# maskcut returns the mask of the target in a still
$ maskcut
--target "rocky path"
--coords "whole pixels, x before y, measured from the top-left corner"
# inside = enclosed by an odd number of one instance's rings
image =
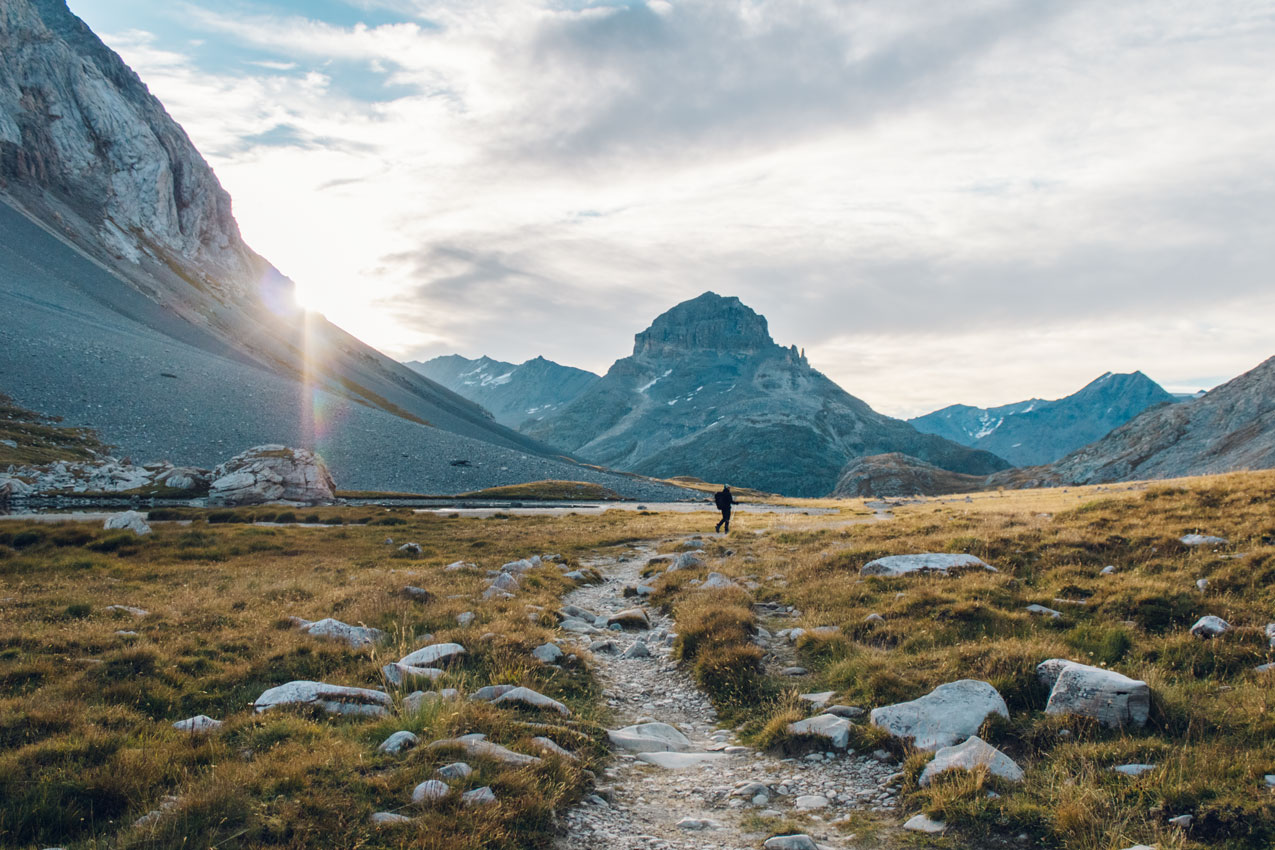
[[[557,850],[747,850],[761,847],[771,833],[762,819],[785,817],[805,822],[803,830],[825,848],[845,848],[855,838],[837,828],[853,811],[893,811],[897,763],[843,752],[812,753],[801,759],[780,759],[738,744],[732,730],[721,729],[709,700],[671,658],[673,622],[655,609],[622,594],[624,586],[639,584],[640,572],[656,551],[644,546],[616,558],[601,558],[588,563],[607,578],[604,583],[575,590],[563,602],[605,617],[636,606],[644,608],[650,620],[650,630],[578,634],[568,639],[592,650],[616,727],[649,722],[669,723],[685,734],[692,744],[688,753],[634,754],[617,747],[613,763],[599,779],[599,792],[566,814],[565,835],[556,843]],[[653,755],[686,765],[667,768],[642,760]],[[639,640],[649,649],[649,658],[631,649]]]

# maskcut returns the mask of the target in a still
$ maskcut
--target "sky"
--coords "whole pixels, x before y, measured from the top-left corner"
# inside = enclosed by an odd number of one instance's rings
[[[537,356],[600,372],[632,350],[632,337],[667,308],[707,290],[738,297],[767,318],[777,343],[802,347],[813,365],[883,413],[909,417],[957,402],[984,406],[1068,394],[1104,372],[1141,370],[1174,392],[1210,388],[1275,355],[1275,5],[1251,0],[968,0],[959,4],[914,0],[655,0],[624,2],[477,0],[69,0],[70,7],[143,78],[217,171],[247,242],[296,282],[301,301],[390,356],[409,361],[452,352],[519,362]]]

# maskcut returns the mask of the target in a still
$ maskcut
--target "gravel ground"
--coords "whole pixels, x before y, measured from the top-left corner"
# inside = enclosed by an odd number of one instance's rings
[[[678,726],[699,751],[720,753],[716,760],[675,771],[652,766],[621,750],[600,782],[609,801],[592,797],[568,812],[556,850],[753,850],[760,847],[770,833],[752,831],[743,819],[749,812],[772,818],[781,815],[806,821],[805,832],[830,849],[851,847],[833,822],[851,812],[868,810],[888,814],[896,809],[894,778],[899,765],[868,756],[827,753],[801,759],[780,759],[738,745],[731,730],[718,728],[718,718],[708,699],[669,656],[672,621],[653,608],[646,609],[652,625],[651,632],[584,636],[576,639],[582,646],[611,635],[622,649],[642,638],[653,652],[650,658],[626,658],[597,651],[593,653],[608,703],[621,725],[656,720]],[[564,601],[600,614],[609,614],[638,604],[622,596],[623,585],[636,583],[641,570],[655,551],[644,546],[619,559],[600,559],[588,562],[606,576],[606,583],[573,591]],[[767,786],[765,803],[731,793],[747,781]],[[798,811],[797,799],[806,795],[825,798],[825,807]]]
[[[447,494],[535,480],[562,479],[596,482],[632,499],[679,499],[688,491],[601,472],[428,427],[323,392],[307,398],[298,384],[258,367],[206,333],[176,317],[30,223],[6,205],[0,204],[0,373],[0,389],[30,409],[62,417],[70,424],[93,427],[124,456],[140,461],[167,459],[179,464],[212,467],[251,446],[267,443],[304,445],[312,427],[317,447],[342,489],[388,490]],[[453,460],[468,460],[471,466],[451,466]]]

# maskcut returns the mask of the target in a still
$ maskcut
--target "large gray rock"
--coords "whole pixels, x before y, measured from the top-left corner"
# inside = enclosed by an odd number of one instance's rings
[[[917,749],[933,751],[949,746],[975,735],[986,719],[993,714],[1008,718],[1008,711],[1004,700],[992,685],[982,681],[966,679],[942,685],[930,693],[915,700],[874,709],[870,716],[871,722],[898,738],[911,740]]]
[[[465,653],[464,647],[457,643],[447,642],[427,646],[412,652],[400,659],[399,663],[404,665],[420,667],[426,667],[437,664],[444,664],[455,660]]]
[[[1012,782],[1022,781],[1024,777],[1022,769],[1008,756],[976,736],[972,736],[963,743],[953,746],[939,749],[920,775],[918,782],[922,787],[927,786],[938,776],[945,771],[955,769],[972,770],[976,767],[983,766],[993,775]]]
[[[389,696],[383,692],[362,688],[341,686],[306,680],[297,680],[265,690],[254,702],[253,706],[258,713],[279,707],[298,706],[316,706],[330,714],[355,715],[378,717],[388,715],[392,702]]]
[[[277,501],[316,504],[331,502],[335,497],[335,483],[323,460],[312,451],[271,444],[254,447],[218,466],[214,471],[209,493],[210,504],[249,505]]]
[[[1231,630],[1231,625],[1221,618],[1213,615],[1207,615],[1199,619],[1190,629],[1191,634],[1202,639],[1208,639],[1220,636]]]
[[[1050,659],[1038,665],[1037,676],[1051,691],[1045,711],[1050,714],[1070,714],[1095,718],[1108,727],[1143,726],[1146,722],[1150,707],[1150,690],[1145,682],[1130,678],[1114,671],[1059,659]]]
[[[370,647],[384,640],[386,636],[382,630],[369,627],[354,626],[332,618],[326,618],[300,626],[300,630],[312,636],[344,642],[352,648],[363,648]]]
[[[128,510],[109,517],[104,524],[104,530],[129,530],[140,536],[152,533],[152,530],[148,524],[144,515],[136,511]]]
[[[789,734],[820,737],[827,739],[832,747],[839,749],[845,749],[848,745],[852,724],[847,720],[832,714],[824,714],[788,724],[787,730]]]
[[[676,728],[668,724],[656,722],[628,726],[617,730],[608,730],[608,737],[613,746],[636,753],[655,752],[682,752],[692,749],[691,741]]]
[[[868,563],[861,569],[861,575],[895,577],[918,573],[936,573],[946,575],[954,570],[965,569],[980,569],[996,572],[994,568],[975,556],[966,554],[936,553],[890,556],[879,558]]]

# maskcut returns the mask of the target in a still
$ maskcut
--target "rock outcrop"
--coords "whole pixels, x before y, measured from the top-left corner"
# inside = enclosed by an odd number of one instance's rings
[[[1001,458],[919,432],[902,421],[883,416],[814,369],[797,349],[781,347],[770,338],[765,319],[736,299],[709,292],[666,311],[636,337],[632,356],[620,360],[569,404],[544,419],[524,426],[525,433],[607,466],[662,477],[685,475],[796,496],[824,496],[833,490],[839,470],[852,458],[898,451],[951,470],[984,475],[1007,467]]]
[[[237,505],[252,505],[278,501],[310,505],[327,503],[334,500],[336,485],[323,460],[312,451],[277,445],[263,445],[249,449],[216,468],[209,492],[209,501],[216,504]]]

